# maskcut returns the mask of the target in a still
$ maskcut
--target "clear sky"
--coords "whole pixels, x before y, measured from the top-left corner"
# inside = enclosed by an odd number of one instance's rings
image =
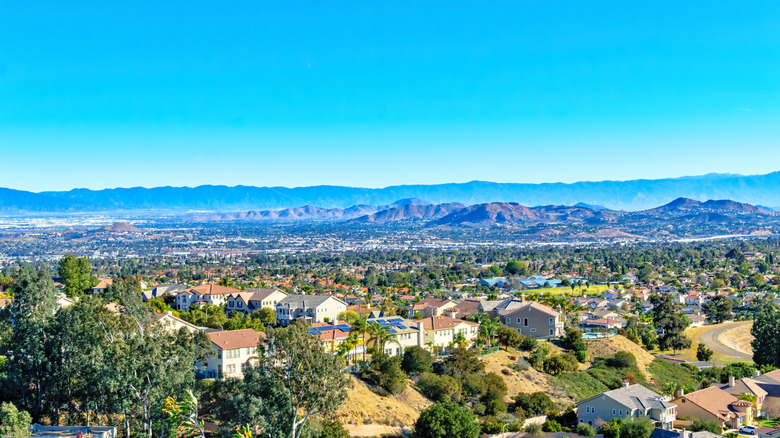
[[[780,170],[780,3],[776,1],[488,1],[197,1],[62,1],[0,0],[0,186],[34,191],[137,186],[227,184],[299,186],[329,184],[375,187],[400,184],[470,181],[533,182],[650,178],[703,174],[711,172],[757,174]]]

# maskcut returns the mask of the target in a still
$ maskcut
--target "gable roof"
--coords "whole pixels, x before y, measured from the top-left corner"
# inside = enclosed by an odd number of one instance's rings
[[[462,324],[466,324],[472,326],[479,326],[479,324],[468,321],[453,318],[443,315],[438,316],[433,316],[417,320],[411,320],[417,323],[422,322],[424,330],[436,330],[453,328]]]
[[[243,291],[246,293],[251,293],[250,301],[261,301],[265,299],[274,293],[277,292],[281,293],[286,296],[289,294],[279,289],[275,288],[248,288]]]
[[[635,384],[615,389],[579,402],[578,405],[587,401],[594,400],[600,397],[608,397],[628,408],[641,410],[656,409],[664,410],[676,406],[676,404],[665,401],[663,397],[651,390],[639,384]]]
[[[424,309],[430,307],[437,309],[445,306],[451,304],[456,304],[452,300],[446,299],[442,299],[431,297],[421,300],[413,306],[413,310],[417,310]]]
[[[265,333],[259,332],[252,329],[240,329],[242,330],[222,331],[217,331],[207,332],[207,334],[210,338],[212,343],[222,350],[231,349],[250,347],[255,347],[259,345],[260,340],[266,338]]]
[[[296,295],[289,295],[285,297],[277,303],[277,306],[296,308],[310,308],[319,306],[328,300],[332,299],[346,306],[346,303],[341,300],[330,295],[312,295],[298,294]]]
[[[499,312],[504,316],[509,316],[523,311],[527,311],[531,309],[547,314],[552,317],[557,317],[561,313],[545,305],[541,304],[537,302],[528,302],[520,307],[515,308],[504,312]]]
[[[203,285],[193,287],[177,292],[179,293],[183,293],[206,295],[221,295],[241,292],[240,290],[233,288],[217,285],[212,283],[208,283]]]
[[[725,421],[740,415],[729,407],[732,405],[739,406],[739,399],[716,386],[712,386],[692,393],[684,395],[674,401],[684,399],[697,405],[708,412]],[[753,406],[749,402],[748,405]]]

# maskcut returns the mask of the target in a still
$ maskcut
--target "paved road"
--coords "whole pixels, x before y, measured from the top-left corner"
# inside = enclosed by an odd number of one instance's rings
[[[746,321],[737,323],[720,325],[714,326],[700,335],[699,341],[717,353],[730,358],[736,358],[742,361],[752,362],[752,356],[738,351],[729,346],[720,343],[717,339],[720,335],[727,331],[743,326],[751,324],[753,321]]]

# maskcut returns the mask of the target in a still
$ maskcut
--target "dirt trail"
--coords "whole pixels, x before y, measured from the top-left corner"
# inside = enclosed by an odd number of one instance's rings
[[[748,362],[752,362],[752,350],[749,350],[749,342],[752,337],[749,334],[749,330],[752,325],[752,321],[746,321],[742,322],[728,323],[712,326],[700,334],[699,341],[720,355],[725,359],[734,359]]]

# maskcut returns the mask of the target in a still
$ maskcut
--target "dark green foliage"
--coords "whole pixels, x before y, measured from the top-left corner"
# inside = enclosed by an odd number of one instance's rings
[[[91,293],[91,288],[97,284],[97,279],[92,273],[92,269],[89,260],[85,257],[76,258],[73,254],[67,254],[61,258],[57,272],[65,287],[64,292],[70,297],[79,297],[87,293]]]
[[[16,406],[11,403],[3,402],[0,406],[0,436],[14,438],[22,438],[30,436],[29,428],[32,423],[32,419],[29,413],[17,409]]]
[[[587,346],[585,342],[582,337],[583,333],[580,329],[573,327],[566,327],[565,331],[565,335],[561,339],[561,343],[562,347],[573,351],[586,350]]]
[[[319,438],[349,438],[350,436],[348,432],[344,428],[340,421],[333,420],[326,420],[322,422],[322,430],[320,434]]]
[[[578,367],[578,362],[575,356],[571,354],[557,354],[550,356],[543,361],[543,368],[544,372],[554,376],[569,372],[576,371]]]
[[[703,343],[698,343],[697,350],[696,354],[697,360],[705,362],[709,361],[713,355],[714,351],[706,347]]]
[[[457,347],[453,350],[452,354],[443,361],[442,367],[445,373],[454,376],[469,374],[474,374],[483,372],[485,368],[485,364],[480,360],[474,351],[461,347]]]
[[[588,438],[593,436],[597,433],[596,432],[594,427],[585,423],[581,423],[576,426],[576,432],[577,434]]]
[[[753,351],[753,360],[758,365],[771,365],[776,367],[780,367],[780,309],[775,303],[770,300],[765,300],[759,306],[751,331],[754,339],[751,343]]]
[[[731,319],[732,317],[732,302],[730,298],[722,295],[717,295],[702,305],[702,308],[709,322],[713,324],[719,324]]]
[[[507,388],[503,378],[499,375],[491,372],[485,375],[482,380],[483,386],[482,400],[485,401],[493,399],[503,399],[507,393]]]
[[[521,340],[519,346],[519,348],[525,351],[530,351],[534,349],[538,346],[538,340],[534,337],[525,335],[521,335]]]
[[[491,415],[495,416],[507,412],[507,404],[501,399],[490,399],[485,402],[485,412],[487,415]]]
[[[380,353],[372,355],[372,360],[369,366],[359,374],[365,380],[383,389],[390,394],[398,394],[402,392],[406,389],[408,377],[404,372],[401,366],[402,358],[399,356],[390,356]]]
[[[554,404],[547,394],[543,392],[535,392],[537,393],[525,394],[518,394],[517,396],[513,397],[515,409],[520,409],[527,415],[531,417],[541,415],[554,408]]]
[[[475,415],[469,410],[454,403],[449,402],[447,403],[437,403],[422,411],[418,419],[415,424],[415,431],[414,433],[416,438],[477,438],[480,432],[480,427],[476,420]]]
[[[729,376],[733,376],[737,379],[753,376],[754,370],[750,364],[743,362],[734,362],[721,369],[721,383],[727,383]]]
[[[529,356],[528,361],[531,366],[538,369],[542,369],[543,364],[544,360],[550,353],[550,349],[548,345],[544,344],[540,344]]]
[[[604,436],[604,438],[620,438],[622,429],[622,419],[614,418],[607,423],[600,426],[598,432]]]
[[[430,352],[418,346],[412,346],[405,349],[403,357],[402,366],[403,370],[408,374],[430,372],[433,368],[434,359]]]
[[[546,432],[561,432],[563,429],[561,425],[555,420],[547,420],[542,426],[543,431]]]
[[[662,391],[670,384],[681,385],[684,387],[699,388],[698,376],[699,372],[695,367],[689,367],[684,364],[674,364],[662,358],[655,358],[648,367],[648,372],[652,377],[655,382],[655,390]],[[704,371],[710,370],[714,368],[709,368]],[[714,370],[719,370],[716,366]]]
[[[691,428],[692,432],[707,431],[719,435],[721,435],[723,431],[721,426],[717,423],[713,421],[705,419],[698,418],[694,418]]]
[[[632,353],[624,351],[618,351],[613,356],[606,358],[606,365],[610,367],[619,368],[624,368],[635,367],[637,364],[635,356]]]
[[[667,350],[671,349],[674,352],[690,347],[691,341],[683,333],[689,324],[689,320],[681,316],[678,309],[679,305],[673,301],[671,295],[655,295],[651,296],[650,301],[654,306],[652,314],[654,327],[663,330],[663,334],[658,337],[658,345],[661,350]]]
[[[599,433],[603,434],[605,438],[648,438],[655,427],[651,420],[645,417],[622,419],[614,418],[609,422],[602,425],[599,429]]]
[[[435,374],[426,372],[420,375],[419,381],[417,385],[421,392],[435,402],[460,402],[462,390],[460,382],[456,379],[450,376],[446,375],[439,376]]]
[[[517,330],[507,326],[503,325],[497,329],[496,333],[499,343],[507,347],[518,348],[521,344],[523,340],[520,334]]]

